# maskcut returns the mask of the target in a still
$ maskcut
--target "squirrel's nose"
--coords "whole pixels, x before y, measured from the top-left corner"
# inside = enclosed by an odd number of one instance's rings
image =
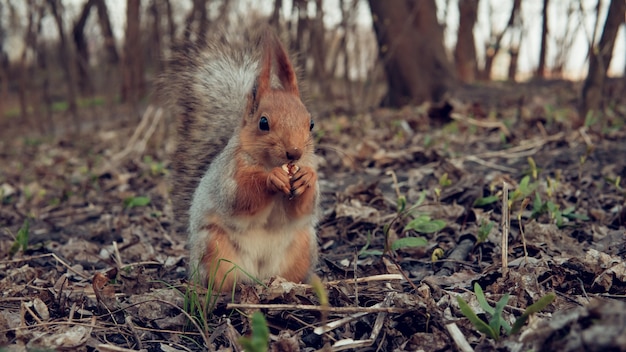
[[[286,156],[288,160],[292,161],[299,160],[302,155],[302,151],[299,149],[295,147],[291,147],[293,148],[289,148],[286,152]]]

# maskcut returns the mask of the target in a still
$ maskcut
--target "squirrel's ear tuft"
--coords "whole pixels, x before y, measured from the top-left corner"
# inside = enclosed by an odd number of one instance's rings
[[[260,69],[259,74],[255,83],[256,92],[253,92],[257,99],[260,99],[266,92],[270,90],[271,86],[272,55],[271,44],[272,40],[268,29],[263,35],[261,39],[262,47],[262,55],[260,63]]]
[[[263,53],[261,72],[259,78],[260,83],[267,83],[267,89],[271,88],[271,70],[273,65],[272,58],[276,60],[276,74],[282,86],[284,91],[291,93],[299,97],[299,91],[296,74],[286,51],[280,40],[274,31],[267,27],[263,32],[261,40]]]
[[[297,81],[297,77],[294,69],[289,59],[288,55],[281,42],[279,38],[272,31],[274,55],[275,55],[277,66],[277,75],[282,85],[284,90],[297,96],[299,96],[299,90]]]

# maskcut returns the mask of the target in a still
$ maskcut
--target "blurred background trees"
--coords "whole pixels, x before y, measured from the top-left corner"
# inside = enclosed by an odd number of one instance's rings
[[[441,103],[467,87],[505,81],[548,80],[568,78],[581,81],[579,106],[581,116],[601,110],[609,104],[604,94],[613,56],[620,57],[624,67],[624,20],[625,0],[507,0],[270,0],[261,2],[242,0],[0,0],[0,128],[20,124],[42,133],[74,131],[114,120],[131,123],[150,102],[151,82],[163,68],[163,61],[176,43],[182,40],[201,42],[207,32],[218,26],[232,28],[270,22],[297,55],[297,63],[302,69],[315,110],[322,115],[337,111],[360,112],[380,106],[401,107],[408,104]],[[623,76],[623,66],[611,73]],[[623,78],[616,89],[624,90]],[[577,59],[580,66],[571,65]]]

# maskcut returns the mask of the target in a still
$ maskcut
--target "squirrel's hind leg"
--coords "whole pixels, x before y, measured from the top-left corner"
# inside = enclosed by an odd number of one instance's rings
[[[302,282],[306,281],[312,269],[314,263],[316,252],[312,246],[316,246],[314,234],[311,233],[311,229],[306,228],[298,231],[293,241],[284,254],[284,260],[281,266],[281,272],[279,275],[288,280],[294,282]]]
[[[204,245],[206,246],[204,253],[198,265],[202,267],[198,270],[206,276],[202,281],[206,283],[212,291],[218,291],[227,292],[232,290],[237,280],[237,276],[241,274],[234,263],[239,263],[239,254],[236,245],[231,242],[227,233],[220,227],[216,225],[209,225],[201,231],[207,231],[208,235],[203,237],[208,239]]]

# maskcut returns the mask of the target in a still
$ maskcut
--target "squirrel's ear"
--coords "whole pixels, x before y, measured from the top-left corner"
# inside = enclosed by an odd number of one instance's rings
[[[261,59],[259,64],[260,66],[260,70],[250,93],[248,111],[251,115],[255,113],[258,108],[262,96],[268,92],[271,86],[272,51],[270,49],[269,39],[267,33],[264,33],[260,40],[260,46],[262,50]]]
[[[262,45],[262,55],[260,63],[260,71],[256,81],[255,88],[255,93],[253,90],[253,94],[257,99],[264,95],[266,92],[270,90],[271,84],[272,55],[271,44],[272,41],[270,36],[266,32],[261,39]]]
[[[299,91],[296,74],[294,69],[290,61],[286,51],[283,46],[279,38],[272,31],[274,53],[276,58],[277,66],[277,75],[284,89],[284,90],[297,96],[299,96]]]

